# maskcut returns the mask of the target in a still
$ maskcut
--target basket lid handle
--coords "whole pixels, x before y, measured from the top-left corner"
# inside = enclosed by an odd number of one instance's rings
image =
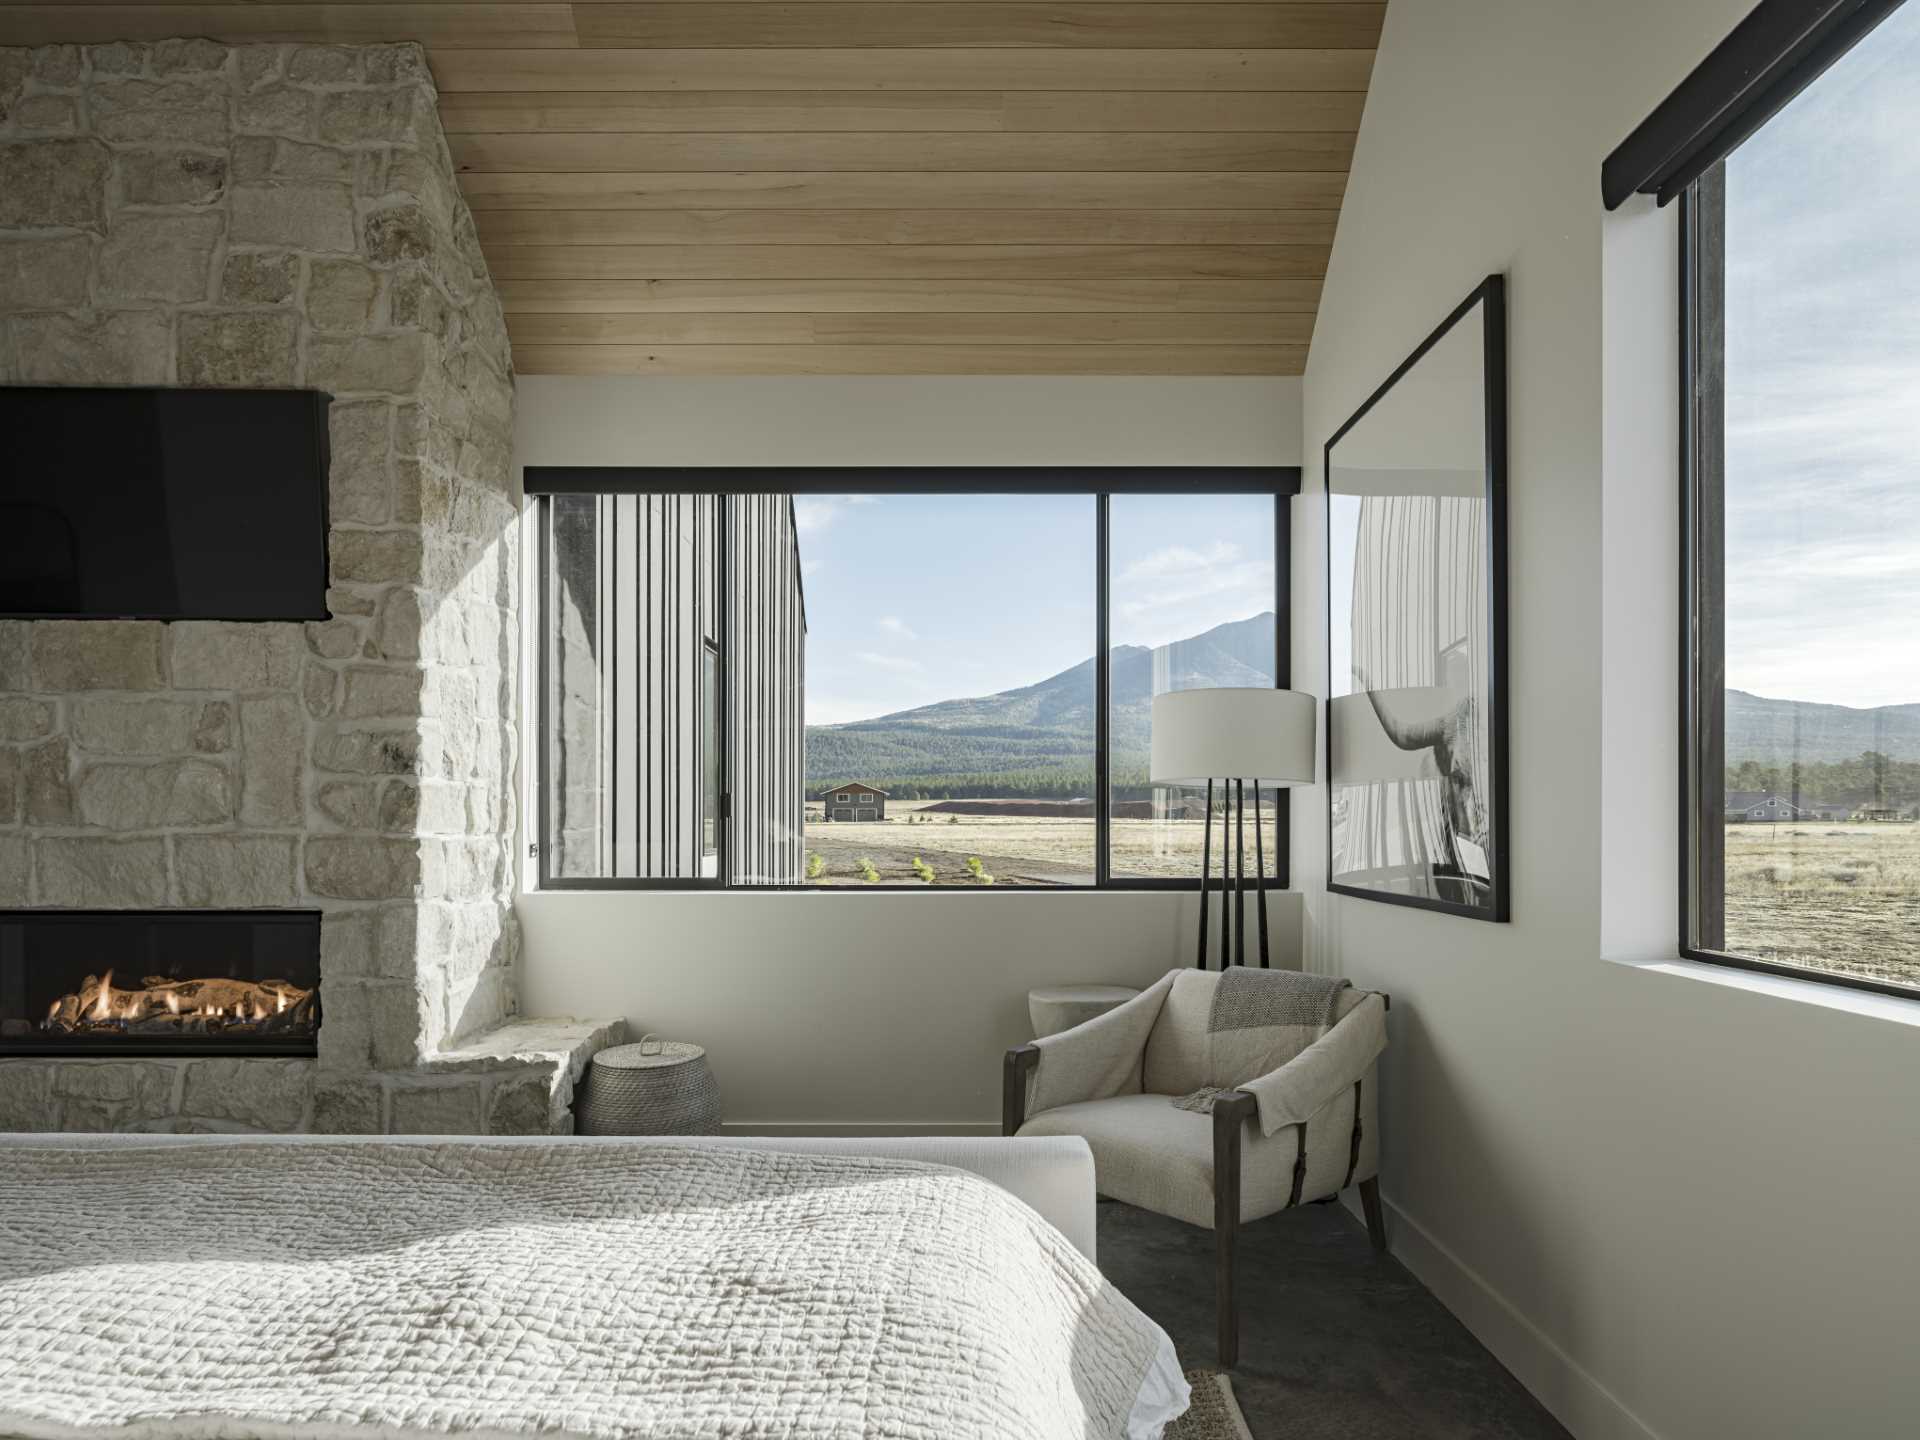
[[[664,1053],[664,1041],[654,1032],[646,1032],[638,1043],[641,1055],[658,1055]],[[648,1048],[650,1041],[653,1048]]]

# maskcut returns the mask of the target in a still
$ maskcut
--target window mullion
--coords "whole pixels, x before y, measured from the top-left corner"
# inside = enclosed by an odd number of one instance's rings
[[[1095,886],[1104,887],[1110,883],[1111,790],[1110,739],[1111,663],[1110,630],[1110,493],[1102,492],[1096,496],[1096,611],[1095,820]]]

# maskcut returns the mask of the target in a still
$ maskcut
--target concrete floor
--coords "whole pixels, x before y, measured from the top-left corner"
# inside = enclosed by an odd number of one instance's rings
[[[1556,1440],[1570,1440],[1568,1433],[1397,1260],[1373,1256],[1363,1226],[1338,1205],[1318,1205],[1268,1218],[1243,1229],[1240,1236],[1241,1362],[1233,1372],[1234,1390],[1255,1440]],[[1216,1363],[1212,1233],[1115,1202],[1100,1202],[1097,1247],[1102,1270],[1131,1300],[1168,1331],[1189,1368]]]

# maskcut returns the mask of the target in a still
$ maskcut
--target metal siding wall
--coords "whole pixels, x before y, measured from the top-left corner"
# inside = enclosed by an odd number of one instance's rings
[[[546,738],[555,833],[547,836],[554,878],[693,879],[701,874],[704,733],[700,680],[705,641],[718,638],[731,699],[725,724],[732,809],[727,835],[733,880],[744,883],[792,883],[804,878],[804,697],[805,625],[792,505],[786,495],[680,495],[559,496],[549,501],[551,526],[568,534],[548,558],[552,576],[546,607],[554,731]]]
[[[789,497],[758,494],[731,497],[735,526],[730,545],[735,603],[728,625],[735,721],[732,727],[732,809],[733,879],[741,884],[796,883],[804,877],[804,718],[799,677],[804,663],[804,632],[799,622],[800,598]]]

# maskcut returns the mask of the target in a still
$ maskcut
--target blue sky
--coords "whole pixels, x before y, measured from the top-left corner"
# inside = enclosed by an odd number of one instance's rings
[[[807,720],[814,724],[842,723],[948,699],[989,694],[1036,682],[1089,658],[1095,651],[1096,546],[1094,497],[1086,495],[895,495],[801,497],[796,502],[808,621]],[[1142,497],[1121,496],[1112,501],[1114,643],[1159,644],[1273,608],[1273,513],[1271,496]]]
[[[1859,706],[1920,702],[1920,142],[1920,4],[1903,7],[1729,158],[1728,169],[1727,408],[1727,684],[1771,697]]]

